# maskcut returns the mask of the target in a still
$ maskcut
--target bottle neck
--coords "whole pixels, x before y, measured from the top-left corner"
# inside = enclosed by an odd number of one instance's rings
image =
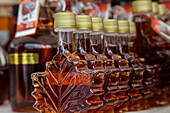
[[[92,32],[91,39],[91,49],[92,53],[102,54],[103,52],[103,44],[104,46],[103,39],[103,32],[94,32],[93,34]]]
[[[151,18],[153,14],[151,13],[137,13],[139,14],[134,14],[133,20],[136,24],[137,30],[137,37],[139,38],[146,37],[150,37],[152,33],[151,23],[150,16]]]
[[[128,52],[134,52],[134,43],[136,36],[136,34],[129,34],[128,41]]]
[[[75,51],[75,38],[74,33],[75,29],[73,28],[60,28],[60,30],[59,28],[57,32],[58,44],[58,53],[74,53]]]
[[[90,54],[91,53],[91,49],[90,44],[91,46],[90,41],[90,31],[84,31],[80,32],[78,31],[76,35],[77,41],[77,52],[79,53],[83,53],[81,52]]]
[[[118,47],[117,44],[118,46],[117,41],[117,33],[105,33],[103,39],[104,37],[104,54],[116,54],[117,52]]]
[[[118,36],[118,53],[128,53],[129,49],[128,51],[128,40],[129,34],[127,33],[119,33]]]
[[[38,30],[49,30],[47,29],[52,30],[53,28],[53,14],[48,3],[48,0],[46,0],[45,3],[41,4],[40,6],[40,10],[38,22],[37,27]]]

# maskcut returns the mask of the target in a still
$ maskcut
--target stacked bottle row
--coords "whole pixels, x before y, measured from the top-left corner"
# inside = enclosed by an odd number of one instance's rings
[[[51,112],[49,111],[58,112],[97,112],[101,111],[108,112],[134,111],[149,108],[150,106],[160,105],[164,105],[168,103],[167,95],[169,95],[169,91],[167,75],[165,70],[168,70],[168,65],[166,62],[161,71],[161,61],[155,59],[157,55],[153,54],[155,49],[162,50],[162,52],[157,52],[165,54],[164,50],[168,50],[167,42],[158,47],[159,43],[150,49],[151,44],[146,42],[151,39],[149,34],[150,29],[150,20],[147,24],[140,23],[145,20],[142,15],[148,11],[152,12],[151,1],[139,1],[135,4],[136,0],[133,4],[134,21],[137,23],[137,31],[134,23],[121,20],[103,20],[97,17],[92,18],[86,15],[79,15],[75,17],[75,15],[71,13],[57,13],[55,16],[55,20],[53,23],[53,17],[48,5],[41,5],[39,19],[36,31],[37,33],[27,36],[16,38],[10,43],[10,64],[11,86],[11,104],[14,111],[31,112],[35,112],[32,106],[35,101],[31,94],[34,89],[33,96],[37,99],[34,107],[40,111]],[[32,75],[33,82],[35,89],[32,86],[30,75],[34,72],[40,72]],[[140,7],[143,2],[146,7]],[[156,34],[153,30],[151,34]],[[157,35],[157,39],[159,39],[159,35]],[[146,49],[146,53],[142,51]],[[144,8],[144,13],[142,12]]]
[[[159,65],[147,65],[144,58],[140,58],[137,54],[133,52],[133,45],[136,34],[136,28],[134,23],[123,20],[118,21],[113,19],[103,20],[98,17],[92,17],[85,15],[78,15],[76,16],[72,13],[66,12],[63,12],[55,14],[54,27],[58,40],[58,48],[57,53],[52,60],[46,63],[46,68],[45,72],[40,72],[32,74],[33,84],[35,88],[32,94],[36,100],[36,102],[33,107],[42,112],[54,112],[58,113],[67,112],[81,112],[85,113],[94,112],[107,112],[105,113],[116,112],[131,111],[145,109],[149,107],[147,99],[153,96],[158,89],[156,83],[153,83],[158,80],[156,75]]]

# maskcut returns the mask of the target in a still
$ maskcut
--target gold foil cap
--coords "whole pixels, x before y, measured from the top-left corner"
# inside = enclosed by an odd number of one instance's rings
[[[142,0],[140,1],[136,1],[132,2],[132,12],[135,13],[141,13],[152,12],[152,2],[149,0]]]
[[[124,20],[120,20],[119,19],[118,24],[119,33],[129,33],[129,25],[128,21]]]
[[[54,16],[54,28],[76,28],[75,14],[70,12],[58,12],[60,13],[56,13]]]
[[[92,21],[91,23],[92,20],[90,16],[88,15],[76,15],[76,26],[77,30],[91,30],[92,28]]]
[[[129,22],[129,28],[130,34],[136,34],[136,26],[134,22]]]
[[[152,2],[152,11],[154,14],[158,14],[158,3],[156,2]]]
[[[103,31],[103,19],[99,17],[92,17],[92,30],[95,31]]]
[[[158,9],[159,15],[160,15],[164,16],[168,14],[167,13],[166,6],[163,4],[159,4],[158,7],[159,11]]]
[[[105,19],[104,21],[103,19],[104,31],[105,32],[118,32],[118,27],[117,20],[115,19]]]

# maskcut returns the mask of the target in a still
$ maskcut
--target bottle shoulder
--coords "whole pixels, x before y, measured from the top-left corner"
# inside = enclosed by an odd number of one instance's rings
[[[55,37],[57,37],[54,33],[48,32],[50,33],[41,33],[40,31],[40,33],[29,36],[20,37],[13,39],[11,43],[10,44],[10,48],[16,48],[20,47],[31,48],[42,48],[54,46],[57,46],[57,38]]]

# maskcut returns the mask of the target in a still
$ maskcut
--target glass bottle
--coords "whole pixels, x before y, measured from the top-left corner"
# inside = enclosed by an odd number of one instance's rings
[[[145,69],[143,81],[144,88],[142,92],[143,92],[144,99],[142,105],[148,105],[145,103],[148,103],[146,99],[149,97],[151,97],[153,94],[152,90],[155,85],[153,81],[153,79],[155,76],[155,68],[154,64],[159,64],[163,63],[162,67],[165,63],[166,66],[168,63],[162,56],[162,59],[158,53],[157,52],[157,48],[153,45],[155,44],[152,35],[153,37],[153,31],[151,27],[151,22],[150,17],[152,17],[152,10],[151,1],[134,1],[132,4],[132,8],[134,15],[133,19],[136,24],[137,30],[137,38],[136,36],[134,47],[135,45],[135,51],[140,57],[144,57],[143,61],[145,62],[143,64],[141,58],[141,62]],[[164,89],[168,89],[165,87],[161,83],[161,87]],[[161,71],[161,76],[163,76],[164,71]],[[143,106],[144,108],[148,108],[150,106]],[[163,82],[163,84],[164,84],[168,82]],[[144,45],[146,46],[143,46]]]
[[[77,50],[76,54],[83,60],[86,60],[88,64],[88,68],[92,70],[96,70],[94,71],[99,72],[104,74],[105,70],[102,68],[104,68],[103,65],[103,60],[97,60],[95,56],[91,53],[91,49],[90,45],[91,45],[90,41],[90,37],[92,25],[91,26],[92,22],[90,21],[92,21],[90,16],[86,15],[76,15],[76,30],[77,28],[76,34],[77,46]],[[100,100],[100,97],[100,96],[104,94],[103,85],[104,82],[99,82],[105,79],[104,78],[104,77],[95,81],[98,82],[95,87],[91,86],[92,89],[90,90],[94,90],[94,93],[98,94],[92,97],[98,99],[98,101],[100,101],[103,103],[103,99]],[[97,112],[97,108],[89,111],[86,112]]]
[[[103,28],[102,19],[97,17],[93,17],[92,20],[92,30],[93,30],[91,38],[92,44],[92,52],[96,57],[98,59],[104,60],[106,62],[112,61],[113,64],[116,64],[115,61],[112,59],[107,58],[107,57],[104,53],[104,49],[106,49],[102,46],[104,45],[103,38]],[[114,82],[117,83],[118,85],[118,89],[116,86],[115,88],[116,92],[113,92],[119,100],[118,99],[118,103],[115,104],[114,108],[116,108],[121,105],[121,104],[129,99],[129,97],[125,94],[123,94],[125,93],[120,91],[119,92],[119,87],[122,91],[127,89],[130,87],[127,85],[122,84],[125,82],[129,82],[124,79],[127,74],[128,77],[130,69],[129,71],[127,67],[126,69],[126,66],[127,62],[125,62],[121,61],[117,63],[119,64],[114,66],[115,65],[111,65],[114,67],[111,68],[115,69],[112,73],[119,73],[119,76],[115,76],[115,80],[120,80],[121,76],[122,77],[121,81]],[[120,70],[118,69],[117,68],[119,67],[119,68],[122,67]],[[117,67],[116,69],[115,67],[116,67]],[[113,82],[115,81],[111,81]],[[121,87],[123,88],[120,88]]]
[[[33,92],[33,88],[30,75],[34,72],[39,71],[43,71],[45,68],[44,63],[50,60],[51,60],[52,56],[56,54],[56,42],[57,42],[54,34],[52,30],[53,20],[52,14],[49,9],[48,2],[47,0],[46,1],[45,3],[41,5],[40,10],[39,16],[38,23],[35,34],[30,35],[13,39],[13,40],[10,45],[9,49],[10,55],[9,53],[10,61],[10,73],[11,95],[11,104],[13,111],[22,112],[35,112],[35,111],[32,106],[34,102],[34,100],[32,96],[31,95],[32,90]]]
[[[75,45],[76,38],[74,34],[76,32],[75,25],[76,20],[74,14],[69,12],[62,12],[55,14],[55,20],[54,24],[55,32],[57,32],[58,42],[58,49],[57,54],[53,57],[52,61],[46,62],[46,68],[45,72],[40,72],[32,74],[33,84],[35,88],[32,94],[36,100],[34,107],[41,112],[56,113],[68,113],[80,112],[85,113],[94,112],[94,110],[103,105],[103,101],[100,100],[99,95],[103,93],[102,87],[101,87],[104,82],[103,77],[104,79],[104,73],[101,71],[88,69],[88,64],[86,60],[82,60],[76,53],[75,55],[75,51],[76,43]]]
[[[141,110],[141,106],[140,102],[143,97],[142,93],[141,92],[142,88],[143,90],[143,85],[142,83],[143,79],[143,75],[145,70],[143,66],[141,66],[140,62],[140,58],[138,56],[134,51],[135,47],[134,49],[134,41],[136,37],[136,27],[134,22],[129,22],[129,25],[125,25],[129,27],[129,33],[127,37],[125,37],[129,39],[124,41],[129,41],[127,42],[128,46],[128,53],[125,54],[128,54],[132,57],[127,57],[129,62],[129,65],[132,69],[130,76],[130,82],[129,82],[131,87],[129,91],[128,92],[128,93],[130,96],[131,97],[129,103],[128,102],[129,111],[136,111]],[[127,29],[126,31],[128,31]],[[126,58],[125,56],[124,58]]]
[[[103,19],[104,29],[103,39],[104,47],[104,54],[109,58],[107,59],[112,59],[114,62],[115,69],[115,73],[119,73],[119,76],[115,77],[112,82],[112,83],[116,84],[113,86],[119,86],[114,88],[114,92],[113,93],[119,98],[118,103],[115,104],[114,109],[115,107],[115,112],[119,112],[118,107],[120,107],[122,103],[126,102],[126,101],[130,98],[121,91],[125,90],[128,90],[129,88],[129,86],[125,84],[122,83],[127,81],[125,79],[126,74],[128,77],[128,68],[126,67],[126,63],[128,63],[128,61],[124,59],[119,55],[117,54],[118,50],[117,41],[118,29],[117,20],[113,19],[105,19],[104,21]],[[124,106],[123,111],[127,111],[127,107]]]
[[[130,87],[128,88],[130,89],[125,90],[125,93],[129,96],[129,100],[124,102],[118,109],[119,113],[122,109],[122,111],[126,111],[125,108],[128,110],[132,111],[132,107],[134,111],[140,107],[140,104],[136,102],[143,97],[142,96],[139,90],[142,88],[141,79],[142,81],[143,72],[142,67],[141,69],[138,65],[138,62],[136,62],[135,55],[135,53],[133,56],[132,52],[129,52],[129,47],[128,43],[129,35],[129,26],[128,21],[123,20],[119,20],[118,23],[119,34],[117,36],[117,43],[116,41],[118,48],[118,53],[123,59],[127,61],[127,66],[126,68],[130,70],[129,77],[126,78],[128,82],[127,82]],[[137,79],[135,78],[136,76],[140,78]]]
[[[92,52],[96,57],[98,60],[102,60],[104,62],[103,67],[105,70],[105,74],[104,78],[105,83],[104,83],[103,87],[105,91],[105,93],[101,96],[104,101],[104,103],[103,107],[100,108],[99,111],[110,112],[114,112],[114,108],[116,107],[119,100],[120,99],[116,97],[116,94],[119,90],[118,84],[119,80],[120,71],[119,69],[115,67],[115,63],[114,60],[110,59],[109,60],[105,54],[104,55],[103,46],[103,41],[101,37],[103,33],[103,23],[101,18],[97,17],[93,17],[92,20],[92,25],[93,31],[91,35],[91,42],[92,42],[91,46]],[[100,48],[100,49],[97,48],[101,47]]]

